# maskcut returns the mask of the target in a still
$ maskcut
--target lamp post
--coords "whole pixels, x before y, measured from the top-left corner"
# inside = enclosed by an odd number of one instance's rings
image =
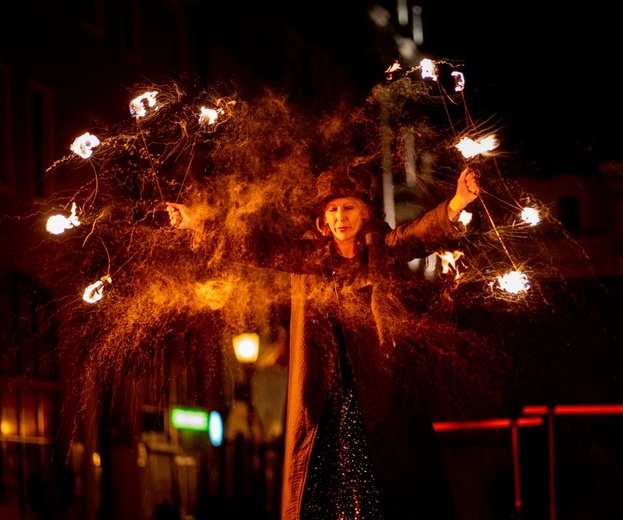
[[[250,390],[251,379],[253,370],[253,364],[258,360],[260,339],[258,333],[242,333],[233,337],[232,342],[234,351],[236,358],[241,365],[244,372],[243,379],[242,398],[251,405]]]
[[[243,379],[242,384],[236,382],[233,403],[227,421],[226,429],[227,449],[227,472],[229,476],[227,480],[228,498],[238,500],[250,501],[255,494],[254,471],[254,454],[253,415],[250,394],[250,382],[254,364],[258,357],[259,351],[259,335],[255,333],[242,333],[233,337],[232,342],[234,353],[243,370]]]

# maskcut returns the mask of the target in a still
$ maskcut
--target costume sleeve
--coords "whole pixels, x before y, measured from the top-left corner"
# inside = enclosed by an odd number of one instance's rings
[[[400,225],[386,235],[385,240],[386,245],[400,262],[407,262],[416,258],[422,258],[443,247],[447,247],[453,242],[458,240],[462,234],[454,223],[447,216],[447,206],[450,201],[445,201],[416,220]]]

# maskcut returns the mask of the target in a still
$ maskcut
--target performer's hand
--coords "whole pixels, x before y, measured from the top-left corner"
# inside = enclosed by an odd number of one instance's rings
[[[448,205],[448,215],[452,221],[463,209],[480,195],[481,191],[477,175],[471,168],[467,167],[462,172],[457,182],[457,186],[455,194]]]
[[[169,215],[171,225],[180,229],[189,229],[200,232],[203,228],[203,221],[189,208],[183,204],[167,202],[167,211]]]

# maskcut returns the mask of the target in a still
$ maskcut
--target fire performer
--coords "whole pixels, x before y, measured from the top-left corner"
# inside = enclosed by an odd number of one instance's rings
[[[459,239],[462,233],[456,221],[461,211],[479,196],[480,188],[475,172],[466,167],[459,176],[454,195],[418,219],[392,229],[383,219],[379,206],[350,168],[341,168],[321,174],[317,180],[317,195],[312,205],[317,228],[298,240],[252,230],[231,249],[232,260],[291,273],[291,306],[289,371],[281,516],[282,520],[379,519],[392,520],[451,519],[456,517],[451,491],[436,442],[432,422],[418,386],[412,355],[413,345],[405,346],[394,329],[404,325],[405,316],[380,311],[398,299],[409,271],[407,263],[416,258],[422,258]],[[166,203],[172,226],[200,231],[204,222],[184,204]]]

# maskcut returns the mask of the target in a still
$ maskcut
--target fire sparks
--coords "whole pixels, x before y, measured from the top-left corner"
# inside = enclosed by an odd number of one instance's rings
[[[511,271],[497,278],[497,280],[500,288],[512,294],[516,294],[527,291],[530,287],[530,283],[526,274],[519,271]]]
[[[458,220],[458,221],[462,223],[465,227],[466,226],[472,221],[473,215],[472,213],[464,210],[463,209],[459,215]]]
[[[129,105],[130,111],[133,117],[139,118],[147,116],[147,109],[156,107],[155,109],[157,110],[156,101],[156,95],[159,93],[155,91],[148,91],[132,100]]]
[[[75,139],[70,148],[76,154],[85,159],[89,158],[92,154],[92,149],[100,145],[100,140],[94,135],[92,135],[88,132]]]
[[[421,73],[423,79],[430,78],[437,82],[437,75],[435,63],[429,59],[423,59],[420,63]]]
[[[455,89],[453,89],[457,92],[461,92],[464,90],[465,84],[465,80],[464,76],[461,72],[457,71],[452,71],[451,76],[455,78]]]
[[[92,284],[86,287],[83,294],[83,300],[88,303],[95,303],[99,301],[103,298],[103,292],[105,287],[105,283],[112,284],[112,280],[110,276],[106,275]]]
[[[69,217],[59,214],[52,216],[48,219],[46,226],[47,231],[53,234],[62,234],[64,231],[80,225],[80,222],[76,214],[76,205],[75,201],[72,205],[71,214]]]
[[[218,111],[213,109],[209,109],[202,106],[201,109],[201,113],[199,117],[199,124],[203,126],[207,124],[211,125],[215,123],[219,115],[222,114],[222,110]]]
[[[522,220],[528,224],[532,226],[537,225],[540,221],[540,217],[538,212],[536,209],[529,207],[525,207],[522,212],[521,215]]]
[[[387,75],[387,79],[390,80],[393,78],[393,73],[397,71],[403,69],[398,61],[395,61],[392,65],[385,70],[385,74]]]
[[[207,126],[216,126],[217,124],[226,120],[231,116],[231,110],[236,104],[235,100],[218,99],[214,103],[215,108],[208,108],[204,106],[200,106],[200,113],[198,119],[199,125],[205,128]]]
[[[493,150],[499,145],[494,135],[490,135],[476,141],[467,137],[463,137],[455,147],[462,153],[465,158],[470,158]]]
[[[455,279],[459,279],[460,275],[456,263],[458,259],[462,257],[464,253],[460,251],[445,251],[445,252],[437,254],[441,260],[442,266],[442,273],[445,274],[449,273],[451,270],[455,272]]]

